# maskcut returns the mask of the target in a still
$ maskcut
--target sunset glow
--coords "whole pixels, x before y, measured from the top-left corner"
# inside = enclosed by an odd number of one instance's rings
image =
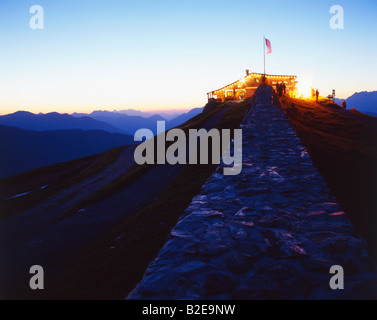
[[[344,30],[333,31],[329,25],[329,8],[334,3],[293,1],[287,3],[276,1],[266,10],[265,3],[242,0],[231,6],[222,1],[207,1],[159,2],[148,0],[142,3],[127,1],[54,1],[40,0],[36,3],[45,9],[45,30],[31,30],[29,26],[30,1],[22,0],[17,1],[3,0],[0,35],[4,49],[0,54],[2,69],[0,76],[1,99],[0,104],[0,115],[23,110],[36,113],[59,112],[63,113],[88,112],[99,109],[114,110],[132,109],[145,110],[189,109],[204,106],[207,100],[206,93],[244,75],[246,70],[263,73],[263,53],[262,40],[265,35],[273,45],[273,53],[266,58],[266,74],[312,75],[312,85],[324,95],[329,95],[335,88],[338,97],[347,98],[355,92],[375,90],[374,75],[377,71],[377,42],[371,40],[367,33],[377,28],[375,19],[376,1],[365,1],[360,5],[349,0],[343,1],[349,15]],[[310,95],[310,88],[299,82],[301,94]],[[321,40],[321,44],[331,44],[334,50],[318,45],[317,38]],[[352,71],[355,81],[350,81],[348,75]],[[239,32],[253,28],[253,33]],[[365,43],[368,43],[368,54],[365,55]]]
[[[311,98],[312,87],[313,87],[309,78],[304,76],[299,79],[298,80],[297,88],[297,92],[296,96],[298,97],[308,99],[306,98]]]

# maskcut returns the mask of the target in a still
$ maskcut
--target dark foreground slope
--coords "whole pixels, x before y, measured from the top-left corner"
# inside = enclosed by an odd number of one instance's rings
[[[377,202],[376,198],[377,188],[377,119],[372,117],[366,118],[354,111],[344,111],[323,106],[310,101],[282,98],[282,106],[298,133],[303,143],[307,147],[314,162],[326,180],[331,190],[363,238],[368,242],[372,256],[377,259],[377,235],[376,231],[377,221]]]
[[[112,150],[101,155],[40,169],[18,176],[0,180],[1,200],[0,233],[0,242],[2,257],[0,264],[0,286],[5,289],[0,292],[2,297],[13,298],[122,299],[131,291],[142,276],[147,266],[164,243],[169,232],[192,199],[199,191],[201,186],[212,173],[217,165],[177,166],[136,166],[133,162],[133,147]],[[226,104],[218,105],[211,113],[197,116],[182,126],[186,131],[192,128],[237,128],[242,120],[248,106],[247,102],[230,107]],[[38,263],[45,267],[47,288],[42,292],[31,292],[28,287],[30,265]],[[11,196],[28,192],[32,193],[16,198],[5,200]]]
[[[60,130],[39,132],[4,126],[0,126],[0,178],[10,176],[59,162],[63,162],[100,153],[121,146],[134,144],[134,140],[132,136],[98,130],[91,130],[87,131],[81,130]]]

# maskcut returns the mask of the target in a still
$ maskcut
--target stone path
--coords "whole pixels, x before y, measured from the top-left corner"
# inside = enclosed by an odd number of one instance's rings
[[[314,166],[308,154],[283,112],[276,106],[272,105],[272,87],[260,87],[254,97],[252,105],[241,126],[243,130],[243,172],[237,176],[222,176],[223,168],[219,167],[214,175],[203,185],[201,193],[195,197],[171,233],[167,242],[146,272],[141,282],[127,299],[347,299],[376,298],[377,280],[375,263],[368,254],[365,243],[358,235],[345,214],[329,191],[325,182]],[[329,286],[330,276],[329,271],[332,265],[341,265],[345,272],[345,290],[332,291]]]

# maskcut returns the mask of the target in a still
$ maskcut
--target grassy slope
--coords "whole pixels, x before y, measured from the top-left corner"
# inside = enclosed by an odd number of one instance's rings
[[[308,149],[314,162],[326,180],[331,190],[360,233],[369,244],[372,255],[377,259],[377,201],[376,197],[377,187],[377,125],[374,130],[372,127],[348,117],[324,108],[314,102],[292,99],[282,98],[282,105],[304,144]]]
[[[353,108],[349,111],[353,114],[364,119],[366,119],[372,123],[374,123],[375,126],[377,126],[377,118],[373,116],[360,112],[354,108]]]
[[[158,200],[149,204],[139,212],[129,217],[113,230],[104,235],[93,244],[79,261],[71,261],[72,268],[60,279],[50,279],[51,287],[58,289],[54,292],[49,292],[49,298],[92,299],[122,299],[133,289],[141,278],[146,268],[164,244],[170,231],[189,204],[194,196],[200,192],[201,187],[214,171],[217,165],[186,165],[163,193]],[[220,129],[225,128],[238,128],[249,105],[248,101],[229,109],[220,122],[215,126]],[[208,115],[199,115],[180,127],[186,130],[200,127],[200,125],[226,105],[224,103]],[[118,184],[111,187],[113,193],[122,186]],[[128,183],[126,178],[122,183],[123,187]]]
[[[110,183],[106,185],[99,190],[95,192],[88,197],[84,199],[74,207],[65,212],[61,218],[62,220],[66,217],[74,214],[81,208],[89,206],[92,204],[104,199],[118,192],[126,187],[141,177],[149,171],[155,165],[144,165],[140,166],[135,164],[132,169],[128,171],[124,174]],[[183,129],[187,133],[189,129],[200,128],[203,123],[205,122],[227,105],[227,103],[220,105],[207,115],[200,114],[191,119],[182,125],[177,128]],[[157,148],[156,139],[155,140],[155,150],[159,150]],[[171,143],[167,143],[166,148],[168,148]]]
[[[0,180],[0,199],[2,200],[17,194],[21,194],[26,192],[33,191],[31,194],[18,198],[0,202],[0,220],[23,211],[31,207],[42,203],[50,196],[61,190],[77,183],[97,173],[112,163],[117,160],[124,147],[119,147],[96,155],[52,165]],[[48,188],[41,190],[39,188],[48,185]]]

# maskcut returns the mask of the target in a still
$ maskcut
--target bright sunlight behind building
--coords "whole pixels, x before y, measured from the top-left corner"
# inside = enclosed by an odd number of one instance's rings
[[[297,91],[297,97],[304,98],[310,98],[311,96],[312,91],[312,87],[310,79],[307,77],[304,76],[299,79],[298,78]]]

